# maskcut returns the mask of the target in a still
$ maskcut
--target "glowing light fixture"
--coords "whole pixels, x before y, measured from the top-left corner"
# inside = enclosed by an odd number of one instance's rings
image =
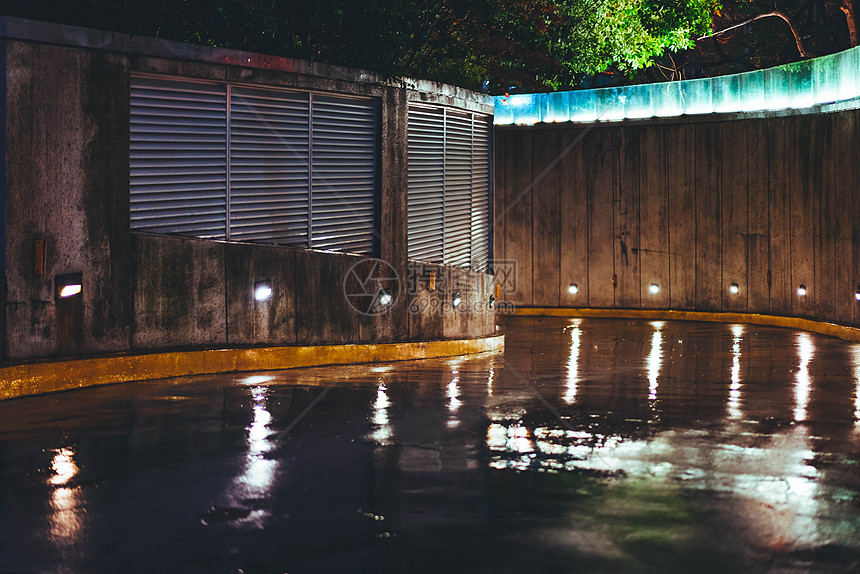
[[[82,285],[78,284],[72,284],[66,285],[61,289],[59,296],[63,298],[69,297],[80,294],[82,291]]]
[[[576,284],[570,284],[568,288],[568,292],[572,295],[576,295],[578,292],[578,285]]]
[[[82,294],[82,273],[71,273],[73,274],[68,274],[57,276],[55,280],[56,295],[58,299],[66,299]]]
[[[460,291],[456,291],[452,293],[452,305],[455,309],[456,308],[460,305],[461,301]]]
[[[729,289],[730,293],[734,294],[738,294],[739,292],[739,287],[737,283],[733,282],[731,284]]]
[[[495,302],[495,297],[492,295],[490,295],[489,300],[489,308],[492,309],[494,308]]]
[[[660,289],[658,285],[653,283],[652,283],[649,288],[649,292],[653,295],[655,295],[659,293]]]
[[[855,300],[860,301],[860,288],[859,286],[857,290],[855,293]]]
[[[806,285],[802,284],[798,287],[797,291],[797,295],[801,297],[805,296],[807,293]]]
[[[260,302],[265,301],[270,299],[272,295],[272,287],[268,281],[263,281],[255,284],[254,292],[254,296],[255,300]]]
[[[386,289],[382,289],[378,292],[377,299],[379,305],[384,306],[391,304],[393,298],[390,292]]]

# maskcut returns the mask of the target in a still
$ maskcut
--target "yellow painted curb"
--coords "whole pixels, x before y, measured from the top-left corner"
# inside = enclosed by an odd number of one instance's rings
[[[745,313],[634,309],[561,308],[517,308],[513,314],[520,316],[549,316],[591,318],[625,318],[659,320],[679,320],[730,323],[744,323],[792,328],[833,336],[853,341],[860,341],[860,328],[851,327],[832,323],[801,318]]]
[[[395,343],[276,347],[175,352],[57,361],[0,368],[0,400],[38,394],[68,390],[98,385],[192,375],[280,369],[345,364],[399,361],[463,355],[504,349],[504,335],[484,338]]]

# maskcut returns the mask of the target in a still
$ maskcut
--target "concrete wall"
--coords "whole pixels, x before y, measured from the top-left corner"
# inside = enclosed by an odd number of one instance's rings
[[[8,289],[6,308],[9,356],[17,357],[127,350],[132,313],[130,290],[128,179],[129,74],[126,59],[114,54],[10,41],[7,45],[6,140],[6,278]],[[82,272],[84,297],[63,305],[55,304],[54,277],[70,272]],[[34,273],[34,240],[43,238],[47,246],[47,270],[42,276]]]
[[[494,333],[494,313],[484,303],[492,292],[492,276],[465,270],[417,264],[393,288],[394,300],[390,312],[365,314],[359,302],[350,303],[344,293],[356,291],[344,282],[355,265],[360,277],[368,269],[362,256],[260,245],[236,244],[136,233],[132,237],[134,322],[132,348],[145,350],[200,347],[375,342],[475,337]],[[269,301],[257,302],[252,295],[255,283],[268,280],[274,291]],[[460,292],[465,302],[456,311],[446,304],[455,290]],[[439,276],[432,291],[418,277]]]
[[[409,267],[406,255],[406,123],[408,99],[427,99],[491,113],[491,99],[462,90],[420,82],[411,90],[360,71],[321,67],[284,59],[247,56],[239,52],[198,49],[152,40],[133,42],[123,36],[3,19],[7,36],[0,39],[5,51],[5,200],[5,329],[4,360],[16,362],[39,358],[175,348],[418,340],[485,336],[494,332],[493,311],[483,304],[492,289],[489,275],[456,270],[457,284],[476,286],[461,289],[465,305],[456,311],[440,305],[410,309],[412,299],[423,295],[407,290]],[[380,236],[378,256],[390,264],[402,284],[391,310],[378,316],[354,312],[344,294],[344,277],[362,257],[263,245],[227,243],[129,232],[129,128],[130,76],[135,71],[378,97],[381,113],[378,215]],[[83,278],[83,297],[59,301],[55,295],[55,277],[79,271]],[[274,290],[272,299],[260,304],[251,297],[255,281],[271,280]],[[47,243],[46,273],[35,273],[35,240]],[[451,295],[438,289],[430,295],[438,299]]]
[[[860,198],[860,170],[856,160],[860,155],[860,112],[851,110],[831,113],[750,119],[679,119],[613,124],[496,128],[496,214],[506,213],[495,229],[495,258],[518,261],[517,287],[503,296],[519,306],[678,309],[712,311],[737,311],[806,317],[860,325],[860,304],[854,298],[860,282]],[[520,200],[516,200],[558,156],[560,160]],[[580,286],[577,295],[567,293],[571,282]],[[803,283],[809,292],[802,298],[795,291]],[[655,296],[648,291],[652,282],[661,288]],[[737,295],[728,291],[733,281],[740,287]]]

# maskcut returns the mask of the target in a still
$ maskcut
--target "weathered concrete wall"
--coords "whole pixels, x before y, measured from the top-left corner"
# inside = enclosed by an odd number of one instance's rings
[[[6,274],[6,159],[6,122],[7,110],[6,103],[7,83],[6,62],[7,40],[0,40],[0,363],[7,360],[8,348],[6,332],[6,293],[7,289]]]
[[[721,121],[683,118],[660,121],[571,127],[496,128],[496,213],[508,212],[495,228],[496,258],[518,261],[517,289],[503,296],[520,306],[639,308],[750,312],[807,317],[860,325],[860,306],[854,298],[860,279],[860,169],[855,159],[860,156],[860,112],[852,110],[825,114]],[[515,199],[560,154],[563,158],[519,202]],[[804,298],[796,294],[801,283],[809,290]],[[661,288],[656,296],[648,291],[652,282]],[[573,282],[580,288],[575,296],[567,292]],[[739,293],[729,293],[732,282],[738,283]]]
[[[227,341],[227,303],[224,243],[163,236],[135,235],[133,236],[134,284],[134,309],[133,348],[156,349],[176,347],[223,346]]]
[[[2,62],[6,67],[5,173],[7,205],[5,219],[7,299],[3,321],[9,360],[16,362],[39,358],[174,348],[364,342],[485,336],[494,332],[493,311],[481,306],[491,290],[490,276],[455,270],[459,283],[480,286],[475,289],[461,289],[464,306],[453,312],[422,310],[417,316],[408,312],[412,294],[405,292],[409,269],[406,257],[406,139],[407,99],[417,97],[489,111],[487,98],[437,85],[437,94],[409,95],[403,87],[358,71],[309,67],[285,59],[241,58],[244,53],[221,51],[216,55],[152,41],[149,56],[141,43],[114,35],[14,21],[17,32],[34,38],[0,37],[6,52]],[[378,256],[391,265],[402,284],[398,298],[385,314],[355,312],[344,295],[344,278],[361,257],[253,244],[235,244],[129,232],[129,140],[130,76],[135,71],[370,96],[379,100],[381,116],[377,217]],[[68,273],[82,273],[83,296],[61,301],[55,297],[55,277]],[[34,240],[47,242],[47,268],[43,275],[34,271]],[[271,280],[274,294],[269,301],[257,302],[252,297],[255,282]]]
[[[115,351],[128,349],[131,321],[128,184],[128,137],[129,75],[123,58],[112,54],[10,41],[7,45],[6,202],[6,277],[8,288],[6,311],[9,356],[16,357]],[[54,276],[81,271],[84,295],[80,308],[55,303]],[[34,239],[45,239],[47,246],[47,267],[45,275],[34,274]]]
[[[345,281],[354,268],[362,279],[369,269],[363,256],[259,245],[236,244],[136,233],[132,234],[134,310],[133,349],[198,348],[225,346],[310,344],[418,340],[477,337],[494,332],[494,311],[486,305],[493,288],[491,276],[464,270],[425,265],[438,280],[430,291],[420,280],[414,293],[406,275],[391,284],[394,300],[390,309],[382,313],[368,312],[357,301],[347,298],[356,288]],[[268,281],[274,291],[269,301],[257,302],[253,296],[255,283]],[[455,310],[450,303],[453,292],[460,292],[463,303]],[[423,304],[415,303],[418,297],[427,301]]]
[[[276,247],[226,244],[224,248],[225,259],[226,323],[227,342],[232,345],[257,344],[289,345],[296,343],[296,258],[294,252]],[[266,281],[273,288],[270,300],[258,301],[254,298],[255,284]]]
[[[452,338],[469,338],[493,333],[495,329],[495,308],[490,306],[490,297],[494,295],[494,281],[492,276],[467,270],[413,262],[411,261],[406,283],[406,302],[409,315],[409,338],[416,339],[421,337],[421,333],[428,332],[436,333],[439,337]],[[454,293],[460,293],[461,305],[455,309],[452,302]]]

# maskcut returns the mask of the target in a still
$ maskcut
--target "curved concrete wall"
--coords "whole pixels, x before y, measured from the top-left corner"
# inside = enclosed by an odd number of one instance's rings
[[[393,83],[370,73],[227,50],[213,49],[0,17],[0,99],[2,103],[0,149],[6,167],[0,174],[0,217],[3,223],[0,255],[5,255],[0,292],[5,328],[0,331],[0,362],[124,352],[242,346],[404,341],[485,336],[494,333],[494,312],[487,304],[492,288],[492,276],[467,270],[411,265],[407,260],[406,205],[407,101],[429,101],[492,114],[491,98],[430,82]],[[371,316],[354,311],[344,293],[344,281],[352,266],[364,258],[356,255],[135,233],[129,230],[129,147],[130,77],[133,71],[373,97],[380,105],[377,214],[380,242],[379,257],[390,264],[400,279],[400,294],[387,314]],[[69,273],[82,273],[83,295],[66,301],[55,296],[54,278]],[[258,305],[251,295],[256,280],[273,280],[273,299]],[[35,239],[47,242],[44,274],[35,270]],[[444,305],[459,290],[464,303],[456,311]],[[427,289],[428,276],[444,276],[444,288]]]
[[[495,258],[517,262],[516,285],[509,281],[503,297],[518,306],[559,307],[637,308],[746,312],[797,316],[860,325],[860,303],[855,298],[860,275],[860,112],[847,110],[830,113],[777,115],[749,118],[716,115],[594,125],[560,124],[545,126],[496,128]],[[808,295],[798,296],[797,287],[805,284]],[[578,294],[568,293],[569,284],[578,284]],[[733,282],[738,284],[738,294],[729,292]],[[650,293],[652,283],[660,288],[657,294]]]

